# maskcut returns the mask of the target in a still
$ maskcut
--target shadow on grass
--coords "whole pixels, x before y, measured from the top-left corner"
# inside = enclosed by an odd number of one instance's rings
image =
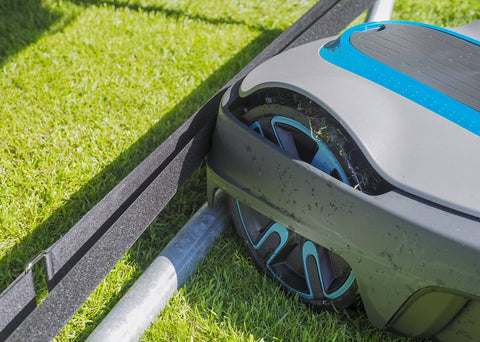
[[[17,53],[36,41],[48,30],[55,24],[65,19],[64,14],[42,5],[40,1],[36,0],[2,0],[0,3],[0,65],[4,64],[8,57]]]
[[[262,31],[266,31],[265,27],[258,25],[251,25],[243,21],[227,17],[227,18],[222,17],[216,18],[207,17],[200,14],[190,14],[181,10],[170,8],[160,5],[145,5],[136,3],[126,0],[68,0],[72,3],[84,6],[112,6],[118,9],[127,9],[140,12],[155,13],[161,13],[168,17],[178,18],[181,17],[190,19],[195,21],[199,21],[215,25],[223,24],[232,25],[240,25],[248,27],[251,29]]]
[[[12,248],[7,255],[0,260],[0,292],[4,290],[23,270],[26,264],[38,254],[47,248],[62,235],[66,232],[103,197],[132,170],[193,113],[255,56],[281,32],[275,30],[261,32],[259,36],[221,67],[197,88],[181,101],[154,126],[143,136],[106,168],[99,173],[68,200],[63,206],[58,209],[44,222]],[[191,210],[190,206],[186,206],[180,210]]]
[[[0,0],[0,67],[11,57],[37,41],[46,34],[52,34],[63,29],[77,17],[78,13],[78,9],[70,8],[60,10],[59,7],[47,6],[43,4],[41,0]],[[168,17],[178,18],[182,17],[215,25],[223,24],[238,25],[242,25],[257,30],[268,33],[268,31],[262,25],[250,25],[243,21],[230,18],[212,18],[198,14],[193,15],[177,9],[170,9],[160,5],[155,6],[138,4],[120,0],[66,0],[72,4],[84,8],[91,6],[110,6],[117,9],[127,9],[139,12],[161,13]]]

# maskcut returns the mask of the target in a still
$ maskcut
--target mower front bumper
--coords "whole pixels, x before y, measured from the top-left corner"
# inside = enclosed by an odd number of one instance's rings
[[[235,96],[231,90],[226,93],[218,115],[212,148],[208,157],[207,175],[209,200],[219,188],[259,212],[340,255],[349,263],[355,275],[362,300],[369,318],[377,327],[411,336],[434,335],[441,340],[449,340],[459,332],[470,338],[480,338],[476,322],[480,315],[480,220],[431,203],[399,190],[375,196],[367,195],[335,179],[303,161],[293,159],[275,145],[250,129],[234,116],[228,108]]]

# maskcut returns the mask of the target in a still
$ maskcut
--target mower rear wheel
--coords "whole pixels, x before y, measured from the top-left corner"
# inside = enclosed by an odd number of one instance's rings
[[[346,261],[337,254],[306,238],[265,216],[236,199],[231,198],[230,205],[235,227],[241,238],[245,241],[248,251],[256,266],[269,276],[275,279],[287,290],[299,295],[301,300],[320,309],[332,309],[340,310],[352,304],[356,297],[357,288],[354,274]],[[247,112],[243,118],[252,130],[275,143],[294,158],[300,158],[332,176],[348,184],[354,184],[356,179],[349,162],[332,142],[329,144],[314,134],[308,126],[305,116],[294,109],[277,105],[263,105]]]

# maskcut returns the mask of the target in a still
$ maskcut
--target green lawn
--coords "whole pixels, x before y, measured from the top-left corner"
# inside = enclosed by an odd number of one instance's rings
[[[313,4],[313,0],[284,1],[262,0],[237,1],[207,0],[0,0],[0,140],[0,292],[18,276],[29,261],[63,234],[219,88]],[[323,340],[388,341],[397,339],[373,329],[359,307],[351,318],[329,313],[315,313],[289,296],[284,295],[275,284],[261,275],[250,265],[240,242],[229,229],[183,289],[178,292],[145,335],[143,340]],[[200,169],[114,269],[62,331],[57,340],[84,340],[175,233],[205,200],[204,169]],[[477,0],[445,1],[399,0],[395,10],[394,19],[410,19],[446,26],[462,25],[480,17],[480,4]],[[42,279],[37,280],[43,294]]]

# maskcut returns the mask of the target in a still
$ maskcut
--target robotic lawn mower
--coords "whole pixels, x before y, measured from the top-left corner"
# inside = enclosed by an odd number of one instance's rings
[[[219,189],[227,191],[236,229],[245,242],[255,264],[304,301],[318,308],[342,309],[350,305],[359,293],[369,319],[380,328],[408,336],[432,336],[441,341],[480,340],[480,206],[480,21],[454,30],[418,23],[389,21],[363,24],[345,31],[341,36],[317,41],[294,48],[272,58],[259,66],[225,92],[221,103],[208,162],[209,199]]]

